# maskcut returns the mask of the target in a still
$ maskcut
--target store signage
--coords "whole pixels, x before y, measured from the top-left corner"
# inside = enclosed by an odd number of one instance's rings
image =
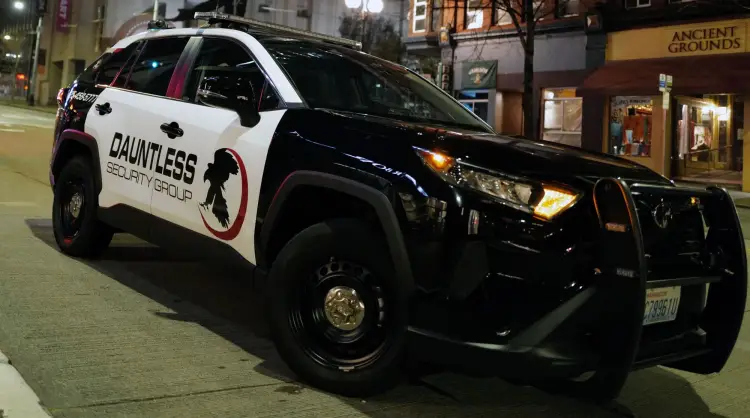
[[[461,82],[461,89],[491,89],[496,87],[497,71],[497,61],[475,61],[473,62],[465,62],[463,65],[463,72]]]
[[[637,96],[617,96],[612,98],[611,103],[612,108],[623,108],[632,107],[647,106],[651,106],[653,100],[649,97]]]
[[[72,0],[58,0],[58,4],[56,16],[56,29],[58,32],[67,33],[70,16],[72,5],[71,6]]]
[[[669,55],[700,55],[739,52],[744,52],[746,39],[746,24],[739,25],[726,25],[707,27],[701,27],[693,28],[687,27],[669,30],[666,35],[668,38],[667,50]]]

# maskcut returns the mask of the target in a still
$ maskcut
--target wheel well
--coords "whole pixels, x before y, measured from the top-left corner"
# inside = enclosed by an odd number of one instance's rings
[[[75,140],[63,140],[63,141],[58,150],[52,167],[52,174],[55,180],[56,181],[60,173],[67,162],[74,157],[78,155],[86,156],[90,161],[92,158],[91,150],[85,145]]]
[[[296,187],[285,200],[278,216],[276,217],[264,255],[266,265],[270,266],[286,243],[297,234],[309,226],[331,219],[340,218],[356,218],[364,221],[378,233],[383,235],[383,231],[374,208],[367,202],[351,195],[324,187],[302,185]]]

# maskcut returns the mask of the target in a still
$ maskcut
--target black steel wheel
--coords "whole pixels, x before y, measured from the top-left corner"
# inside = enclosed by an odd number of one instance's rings
[[[342,369],[364,368],[376,362],[387,347],[389,332],[386,300],[383,290],[369,270],[353,262],[331,258],[329,262],[315,270],[305,284],[290,293],[289,314],[290,327],[309,356],[323,366]]]
[[[113,230],[108,226],[98,221],[96,214],[98,203],[90,160],[82,156],[77,156],[68,161],[61,171],[55,184],[52,219],[55,238],[59,248],[66,254],[79,257],[92,257],[98,255],[107,248],[113,236]]]
[[[347,396],[370,396],[392,388],[400,381],[406,346],[407,287],[396,278],[382,238],[360,221],[341,219],[314,225],[296,235],[281,251],[275,261],[268,279],[268,296],[270,327],[273,339],[282,357],[294,372],[304,380],[321,389]]]

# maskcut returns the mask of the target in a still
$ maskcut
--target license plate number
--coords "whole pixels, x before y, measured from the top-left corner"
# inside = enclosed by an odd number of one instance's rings
[[[650,289],[647,291],[643,324],[648,325],[652,324],[672,321],[676,319],[680,301],[681,293],[681,287],[678,286],[674,287],[660,288]]]

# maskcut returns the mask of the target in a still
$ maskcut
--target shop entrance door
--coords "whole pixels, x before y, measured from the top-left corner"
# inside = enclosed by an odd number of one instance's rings
[[[742,111],[742,106],[738,110],[732,95],[707,95],[702,97],[692,97],[678,96],[675,101],[676,105],[673,110],[673,129],[671,167],[672,177],[678,180],[728,186],[741,185],[741,153],[738,161],[735,150],[737,126],[736,118],[733,117],[737,110]]]
[[[489,92],[486,90],[463,90],[458,93],[458,99],[463,105],[485,121],[489,123],[488,112],[489,114]]]

